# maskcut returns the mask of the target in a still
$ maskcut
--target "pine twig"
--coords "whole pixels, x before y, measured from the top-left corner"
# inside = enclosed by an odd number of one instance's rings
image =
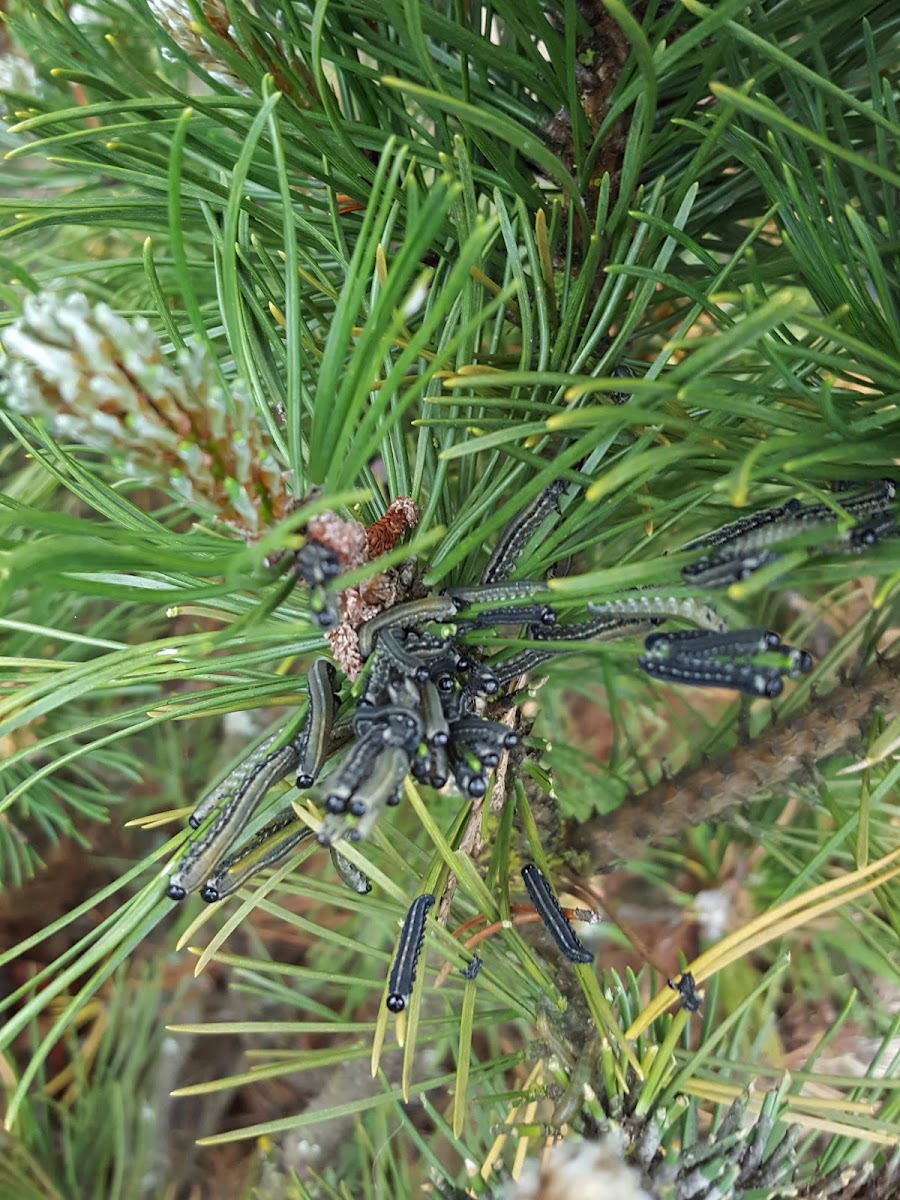
[[[877,663],[865,676],[863,688],[856,682],[844,683],[783,724],[774,720],[759,737],[718,760],[688,767],[671,778],[663,778],[647,791],[630,797],[614,812],[570,827],[567,840],[579,850],[588,854],[596,870],[607,871],[627,860],[644,858],[648,847],[683,834],[686,828],[722,818],[731,810],[771,794],[773,790],[800,780],[814,764],[856,748],[878,709],[888,723],[900,714],[900,656]]]

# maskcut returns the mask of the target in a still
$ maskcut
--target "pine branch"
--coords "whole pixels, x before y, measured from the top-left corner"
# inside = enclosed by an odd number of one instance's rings
[[[824,698],[816,696],[802,712],[780,722],[776,713],[762,734],[712,762],[687,767],[671,778],[664,778],[647,791],[629,797],[612,814],[571,825],[566,839],[576,850],[586,852],[595,870],[607,870],[627,860],[641,860],[648,848],[683,835],[687,828],[709,821],[719,821],[730,812],[813,777],[817,765],[834,756],[852,753],[860,757],[877,713],[889,724],[900,715],[899,658],[878,662],[864,674],[831,690]]]

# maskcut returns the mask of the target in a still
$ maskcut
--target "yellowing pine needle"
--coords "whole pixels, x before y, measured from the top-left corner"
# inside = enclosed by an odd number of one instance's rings
[[[176,951],[179,952],[186,947],[190,947],[191,952],[199,955],[202,951],[190,945],[194,936],[210,919],[223,902],[215,904],[204,905],[197,913],[194,919],[186,930],[181,935],[176,944]]]
[[[900,1134],[862,1124],[853,1124],[832,1119],[807,1110],[818,1109],[819,1113],[827,1111],[826,1104],[842,1114],[853,1113],[865,1118],[871,1115],[871,1106],[841,1099],[827,1100],[806,1096],[789,1095],[785,1097],[786,1109],[778,1118],[786,1123],[801,1125],[806,1128],[824,1131],[836,1136],[867,1140],[877,1144],[892,1146],[900,1145]],[[728,1105],[745,1093],[741,1087],[716,1081],[692,1079],[681,1089],[684,1094],[718,1105]],[[752,1092],[747,1106],[750,1112],[759,1112],[766,1097],[766,1092]]]
[[[480,1171],[481,1178],[486,1181],[490,1177],[495,1165],[502,1155],[509,1133],[504,1130],[497,1135],[482,1164]],[[522,1090],[526,1094],[541,1082],[543,1071],[543,1065],[540,1061],[534,1068],[524,1083]],[[512,1127],[520,1112],[521,1105],[512,1105],[508,1111],[506,1117],[502,1123],[506,1127]]]
[[[194,976],[198,977],[210,962],[227,939],[244,921],[260,900],[276,887],[295,867],[299,856],[308,857],[309,848],[306,853],[301,849],[297,857],[292,857],[286,862],[256,889],[251,896],[239,905],[215,934],[201,954],[195,967]]]
[[[698,985],[717,972],[762,946],[838,908],[848,901],[872,891],[900,875],[900,847],[886,856],[858,870],[829,881],[792,898],[733,932],[688,964],[684,971],[690,971]],[[636,1039],[679,997],[668,985],[651,1000],[626,1032],[625,1038]]]
[[[135,827],[146,830],[152,830],[176,822],[182,822],[193,810],[193,805],[140,816],[124,823],[124,828]]]
[[[513,1180],[518,1181],[521,1175],[527,1155],[530,1143],[530,1137],[526,1135],[520,1137],[517,1146],[513,1164],[510,1172]],[[537,1113],[538,1101],[531,1101],[526,1106],[522,1124],[529,1125],[533,1124]]]

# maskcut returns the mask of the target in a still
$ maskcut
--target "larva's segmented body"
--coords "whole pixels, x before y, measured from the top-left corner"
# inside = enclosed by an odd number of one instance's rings
[[[312,787],[329,753],[335,710],[336,699],[334,687],[335,669],[327,659],[319,658],[314,661],[307,675],[308,703],[307,720],[298,742],[299,757],[297,780],[297,786],[302,789]]]
[[[886,512],[895,499],[897,492],[897,482],[890,478],[882,478],[870,486],[850,494],[849,489],[839,488],[836,493],[839,505],[848,515],[859,521],[864,520],[871,516]],[[801,515],[813,521],[835,520],[835,511],[823,504],[814,504],[801,508]]]
[[[778,669],[745,662],[714,662],[704,658],[692,659],[680,657],[669,658],[647,654],[639,657],[639,664],[647,674],[665,681],[701,686],[735,690],[747,695],[774,698],[780,695],[783,690],[783,683]]]
[[[421,687],[420,691],[425,740],[429,747],[446,746],[449,741],[449,725],[440,694],[434,681],[428,680]]]
[[[202,885],[213,871],[227,849],[242,832],[257,806],[270,788],[289,774],[297,764],[297,747],[290,743],[268,755],[251,773],[221,804],[212,816],[207,826],[201,828],[188,841],[184,851],[169,879],[167,894],[172,900],[179,900]]]
[[[793,517],[802,507],[800,500],[793,498],[782,505],[773,507],[746,516],[729,523],[710,533],[694,539],[682,547],[686,550],[720,547],[772,524],[776,524]]]
[[[777,560],[778,555],[771,551],[756,551],[724,556],[718,557],[705,557],[683,567],[681,573],[685,582],[709,589],[725,588],[744,581],[761,568]]]
[[[360,895],[368,894],[372,889],[371,882],[362,870],[358,868],[346,857],[331,845],[330,850],[331,859],[337,873],[344,884],[353,891]]]
[[[427,597],[391,607],[366,622],[359,631],[360,650],[364,658],[368,658],[374,648],[375,640],[383,630],[393,627],[404,629],[431,622],[451,621],[458,611],[459,606],[449,593]]]
[[[534,641],[604,642],[645,634],[663,619],[658,617],[598,616],[595,620],[550,628],[530,628],[529,633]],[[574,649],[565,648],[559,651],[560,654],[573,653]]]
[[[373,762],[367,777],[358,784],[353,793],[353,800],[347,804],[348,812],[331,813],[325,818],[318,834],[319,844],[330,846],[345,837],[353,841],[367,837],[384,807],[399,802],[399,796],[403,781],[410,768],[411,756],[398,746],[384,745]]]
[[[536,649],[524,651],[498,664],[494,671],[495,678],[500,688],[506,687],[515,679],[521,676],[529,674],[545,663],[558,655],[552,650],[542,650]]]
[[[359,708],[380,706],[388,699],[388,689],[395,668],[390,656],[378,645],[366,664],[363,688],[360,700]]]
[[[710,588],[730,586],[747,578],[762,567],[776,560],[779,555],[774,548],[787,541],[804,536],[817,527],[838,529],[840,514],[824,503],[803,505],[796,500],[742,518],[689,543],[684,549],[707,549],[711,552],[681,569],[684,581]],[[896,483],[890,479],[882,479],[873,485],[852,494],[842,491],[837,494],[840,507],[857,522],[851,529],[837,534],[836,539],[820,547],[819,552],[847,551],[859,552],[897,533],[897,523],[891,505],[896,496]]]
[[[326,792],[325,805],[330,813],[342,813],[346,811],[351,797],[370,772],[375,761],[384,747],[384,740],[381,726],[374,726],[363,736],[359,736],[336,770],[329,774],[323,784]]]
[[[268,757],[281,734],[275,733],[266,738],[236,767],[217,785],[201,799],[187,820],[192,829],[198,829],[204,821],[228,796],[241,788]]]
[[[424,722],[416,709],[398,704],[376,706],[368,706],[358,709],[353,718],[354,731],[359,738],[366,738],[375,730],[379,731],[384,745],[398,745],[408,749],[410,755],[424,738]]]
[[[684,619],[704,629],[717,632],[724,631],[728,626],[712,606],[694,597],[666,594],[637,592],[617,599],[588,604],[588,609],[594,616],[604,618],[627,617],[667,619],[671,617]]]
[[[583,946],[574,931],[547,879],[535,864],[531,863],[522,867],[522,878],[532,902],[542,921],[558,947],[569,960],[575,963],[586,964],[593,961],[594,955]]]
[[[485,585],[499,583],[507,579],[529,542],[548,518],[559,513],[561,497],[569,485],[565,480],[556,480],[545,488],[517,514],[501,533],[482,572],[481,581]]]
[[[470,739],[475,739],[486,745],[489,744],[499,749],[513,749],[519,742],[519,736],[503,723],[476,716],[462,717],[453,723],[451,728],[454,737],[466,741]]]
[[[703,631],[676,631],[650,634],[645,641],[645,653],[639,660],[641,667],[653,677],[702,686],[733,688],[747,694],[775,698],[782,690],[781,675],[807,673],[812,667],[812,659],[808,652],[784,645],[776,633],[760,628],[718,633]],[[779,665],[754,663],[753,658],[762,655],[781,660]]]
[[[705,630],[652,632],[645,640],[645,649],[659,654],[668,653],[685,653],[695,656],[713,656],[743,654],[757,654],[780,649],[783,645],[780,636],[772,631],[759,627],[726,632],[721,634],[712,634]]]
[[[449,757],[447,747],[441,746],[436,746],[431,748],[428,776],[428,782],[433,788],[440,790],[449,782],[450,773]]]
[[[510,602],[530,600],[535,594],[546,590],[546,585],[539,581],[531,580],[520,580],[487,585],[459,586],[446,589],[444,595],[452,598],[458,606],[457,612],[465,606],[476,605],[494,606],[513,606]]]
[[[210,876],[201,891],[202,899],[209,903],[215,902],[233,894],[254,875],[264,869],[280,865],[305,841],[312,837],[312,831],[299,820],[292,807],[282,810],[244,845],[221,861]]]
[[[473,620],[476,627],[484,627],[497,625],[528,624],[552,629],[557,620],[557,614],[550,606],[538,604],[523,605],[517,606],[512,605],[494,608],[478,613]]]
[[[397,633],[390,629],[385,629],[379,637],[378,643],[379,651],[386,654],[395,670],[417,682],[423,682],[429,678],[431,673],[429,665],[420,655],[407,650]]]
[[[415,982],[418,961],[424,944],[427,915],[436,902],[434,894],[426,893],[417,897],[410,906],[405,917],[389,979],[389,989],[386,1001],[387,1008],[394,1013],[402,1012],[408,1004]]]
[[[312,538],[295,554],[294,567],[298,577],[309,586],[311,609],[320,628],[327,629],[337,624],[340,618],[337,594],[325,591],[325,584],[339,576],[341,571],[340,559],[333,549]]]

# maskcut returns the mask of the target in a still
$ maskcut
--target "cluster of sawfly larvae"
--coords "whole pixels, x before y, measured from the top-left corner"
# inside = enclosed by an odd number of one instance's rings
[[[557,611],[537,597],[547,588],[543,581],[510,579],[520,555],[555,515],[568,485],[562,480],[545,489],[501,534],[477,585],[454,587],[390,606],[362,624],[358,639],[363,668],[357,681],[340,681],[333,663],[318,657],[307,674],[308,700],[304,722],[272,735],[202,799],[188,820],[193,830],[169,878],[168,895],[176,901],[197,890],[209,903],[228,897],[257,872],[284,863],[308,837],[330,848],[338,876],[359,894],[369,890],[369,881],[339,852],[339,843],[367,837],[385,808],[399,803],[407,775],[437,790],[452,782],[461,795],[477,800],[486,794],[490,774],[519,738],[508,725],[485,712],[509,712],[522,682],[546,662],[588,644],[641,635],[646,639],[637,663],[654,678],[683,684],[724,688],[755,697],[773,698],[781,693],[784,679],[811,670],[810,654],[784,644],[777,633],[763,628],[731,629],[707,602],[638,587],[601,603],[590,604],[588,621],[561,623]],[[776,559],[779,545],[824,525],[832,530],[827,552],[857,552],[898,531],[891,506],[897,489],[891,480],[835,493],[840,507],[792,502],[745,517],[689,544],[703,555],[683,569],[683,579],[707,590],[730,585]],[[333,549],[309,537],[292,566],[310,590],[319,625],[327,629],[338,618],[333,596],[342,565]],[[325,814],[316,836],[290,805],[282,809],[249,840],[233,848],[270,788],[294,774],[299,792]],[[528,872],[522,880],[561,951],[577,962],[586,951],[565,932],[566,919],[545,882]],[[464,640],[469,633],[497,626],[525,628],[528,649],[490,654]],[[414,965],[421,945],[428,907],[420,896],[397,959]],[[389,993],[401,1009],[409,972]],[[691,624],[693,629],[663,630],[658,627],[672,617]]]

